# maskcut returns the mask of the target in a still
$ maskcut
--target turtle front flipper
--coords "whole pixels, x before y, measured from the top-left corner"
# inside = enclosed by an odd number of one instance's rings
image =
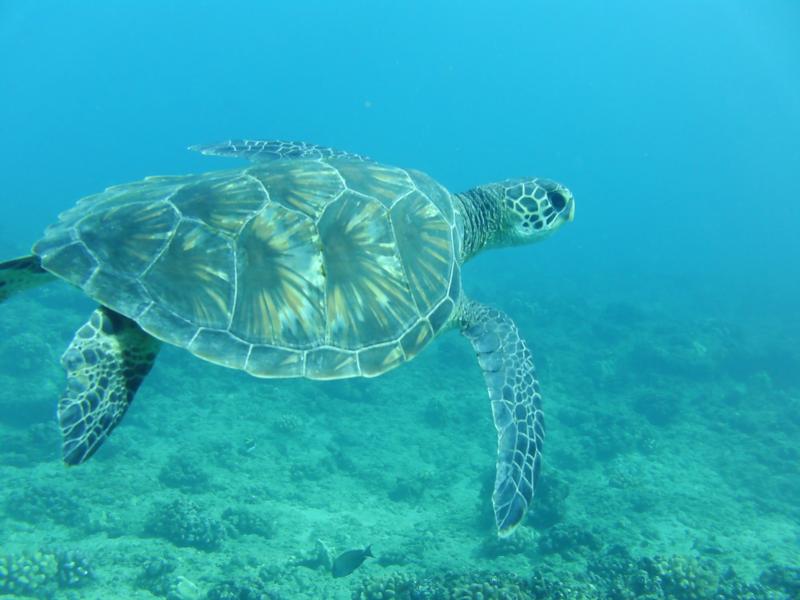
[[[40,266],[40,258],[32,255],[7,261],[0,263],[0,302],[4,301],[10,297],[25,290],[53,281],[55,277]]]
[[[513,321],[502,312],[471,301],[465,301],[460,318],[461,330],[473,345],[488,388],[494,421],[498,436],[498,448],[495,485],[492,498],[498,533],[502,536],[509,535],[522,520],[531,504],[540,468],[544,431],[544,425],[539,389],[530,352]]]
[[[67,373],[67,387],[58,404],[58,419],[62,434],[62,446],[63,460],[70,465],[80,464],[92,456],[122,419],[143,379],[151,370],[161,342],[146,333],[133,321],[105,307],[99,307],[76,333],[72,342],[62,357],[61,362]]]
[[[304,142],[269,140],[229,140],[229,141],[213,144],[189,146],[190,150],[199,152],[205,155],[233,157],[238,157],[260,162],[285,159],[314,159],[341,158],[364,161],[370,161],[370,159],[364,156],[332,148]]]

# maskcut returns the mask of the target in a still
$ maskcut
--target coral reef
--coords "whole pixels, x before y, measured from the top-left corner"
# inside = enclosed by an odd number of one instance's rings
[[[556,296],[522,311],[508,304],[535,345],[549,428],[542,473],[528,518],[512,537],[498,538],[492,510],[496,444],[482,379],[470,350],[457,335],[444,338],[412,366],[380,379],[323,384],[304,380],[264,382],[165,353],[136,409],[109,448],[119,450],[112,462],[107,451],[84,468],[63,470],[58,464],[59,433],[51,412],[64,383],[55,347],[47,372],[9,362],[0,382],[0,476],[5,483],[0,494],[0,554],[30,552],[0,559],[0,597],[185,599],[282,597],[298,600],[347,597],[431,600],[496,596],[540,600],[800,600],[800,565],[796,560],[800,488],[800,373],[795,331],[731,334],[690,314],[674,315],[670,307],[576,303]],[[59,293],[45,304],[5,303],[0,319],[5,324],[40,319],[41,334],[57,324],[66,308],[78,323],[88,308]],[[331,578],[331,551],[313,542],[318,537],[335,541],[344,549],[374,540],[376,560],[342,580]],[[94,582],[85,556],[42,549],[63,547],[86,552],[100,578]],[[5,356],[14,357],[16,338],[9,334],[1,342]],[[478,569],[508,569],[519,576],[479,573]],[[67,340],[75,328],[67,322],[58,335]],[[141,539],[143,522],[157,539]]]
[[[274,430],[279,434],[290,437],[302,431],[304,424],[302,419],[298,415],[291,413],[286,413],[278,416],[273,425]]]
[[[31,554],[27,553],[0,558],[0,593],[45,598],[51,596],[58,585],[58,560],[53,553],[39,551]]]
[[[773,565],[764,571],[759,578],[759,582],[773,589],[779,590],[784,592],[793,598],[800,598],[800,566],[785,566]]]
[[[59,551],[55,553],[58,565],[57,574],[57,580],[60,587],[65,588],[75,588],[82,587],[91,581],[94,577],[91,564],[88,559],[82,552],[75,550]]]
[[[226,537],[225,527],[222,523],[207,516],[201,511],[200,507],[190,500],[179,499],[167,504],[158,505],[151,513],[145,526],[145,531],[150,535],[163,538],[178,546],[188,546],[207,551],[219,549]]]
[[[500,537],[495,534],[485,536],[480,548],[480,554],[488,558],[494,558],[507,555],[522,554],[532,554],[536,549],[537,545],[534,531],[528,527],[520,527],[515,531],[514,535],[507,537]]]
[[[206,600],[272,600],[273,596],[269,594],[260,581],[256,579],[248,579],[239,581],[227,581],[221,582],[213,586],[206,595]]]
[[[150,557],[142,559],[144,563],[142,570],[136,578],[134,585],[138,588],[146,590],[156,596],[163,597],[167,600],[195,600],[200,598],[201,593],[197,585],[185,577],[175,574],[179,562],[171,556],[166,557]]]
[[[175,584],[175,577],[173,574],[178,564],[174,557],[153,557],[143,559],[143,565],[142,570],[137,577],[135,581],[136,587],[146,590],[156,596],[168,596],[173,589]]]
[[[721,575],[716,564],[709,560],[700,560],[694,557],[677,555],[666,557],[646,557],[636,560],[631,557],[625,548],[617,546],[610,549],[590,563],[587,570],[589,580],[604,594],[600,597],[611,600],[782,600],[792,596],[782,594],[783,588],[779,585],[766,585],[744,581],[730,568]]]
[[[590,562],[585,572],[566,577],[561,573],[538,570],[526,577],[505,573],[449,573],[424,576],[402,573],[362,580],[354,589],[351,596],[353,600],[644,600],[788,600],[797,598],[800,569],[789,567],[772,567],[762,574],[758,583],[744,581],[731,568],[721,574],[714,563],[689,556],[651,557],[633,559],[623,547],[612,547]]]
[[[570,556],[583,553],[584,550],[596,551],[602,547],[601,538],[588,529],[571,524],[557,524],[544,532],[539,539],[538,546],[540,551],[545,554],[556,553],[566,556]]]
[[[92,568],[88,560],[82,553],[75,551],[59,551],[42,550],[32,553],[24,553],[0,557],[0,594],[9,594],[15,596],[30,596],[38,598],[52,598],[58,589],[76,588],[84,586],[93,579]]]
[[[510,574],[497,575],[481,573],[461,574],[451,573],[419,579],[411,575],[396,573],[381,580],[368,580],[361,583],[351,594],[352,600],[516,600],[530,597],[527,593],[528,585]]]
[[[678,556],[647,558],[639,561],[639,565],[649,576],[652,580],[657,582],[665,597],[680,600],[691,600],[711,597],[717,590],[719,578],[711,561],[699,561],[693,557]]]

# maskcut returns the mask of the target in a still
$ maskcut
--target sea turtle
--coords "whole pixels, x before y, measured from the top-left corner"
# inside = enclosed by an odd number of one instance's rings
[[[248,158],[253,162],[247,168],[184,176],[160,176],[116,186],[82,199],[59,217],[27,256],[0,264],[0,301],[21,290],[60,278],[78,287],[100,304],[72,340],[61,360],[67,375],[66,390],[57,404],[64,462],[80,465],[94,453],[121,420],[144,377],[150,371],[162,342],[178,346],[205,360],[262,377],[303,377],[321,379],[379,376],[415,356],[443,331],[457,327],[472,344],[487,383],[498,440],[495,488],[492,497],[498,533],[506,536],[519,524],[532,501],[541,458],[544,429],[539,388],[529,350],[509,316],[463,296],[461,265],[485,248],[537,242],[574,217],[574,196],[561,184],[542,178],[513,179],[453,194],[423,172],[384,165],[362,156],[311,144],[270,141],[231,141],[220,144],[191,147],[205,154]]]

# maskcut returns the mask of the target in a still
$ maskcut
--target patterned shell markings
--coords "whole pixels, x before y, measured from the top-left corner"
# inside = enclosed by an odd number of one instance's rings
[[[65,214],[34,249],[47,269],[85,289],[90,296],[139,322],[147,332],[209,360],[261,376],[329,378],[379,374],[414,356],[447,323],[460,292],[459,268],[455,259],[458,244],[449,193],[424,174],[346,159],[296,160],[256,164],[246,169],[183,177],[157,177],[113,188],[83,200]]]

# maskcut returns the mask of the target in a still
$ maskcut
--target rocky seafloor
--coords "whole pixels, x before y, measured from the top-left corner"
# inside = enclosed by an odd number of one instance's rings
[[[468,345],[455,333],[447,334],[413,363],[377,379],[330,382],[259,380],[200,361],[179,350],[166,347],[123,422],[102,450],[84,466],[66,469],[59,460],[59,438],[52,414],[64,380],[57,360],[92,305],[61,285],[11,300],[0,307],[0,597],[251,600],[256,599],[515,599],[800,599],[800,368],[795,331],[767,315],[758,326],[700,311],[679,314],[655,304],[505,294],[498,304],[514,316],[531,343],[544,392],[548,427],[545,465],[535,507],[525,525],[507,540],[495,537],[490,508],[496,442],[484,386]],[[328,561],[340,551],[369,545],[375,555],[348,577],[332,578]]]

